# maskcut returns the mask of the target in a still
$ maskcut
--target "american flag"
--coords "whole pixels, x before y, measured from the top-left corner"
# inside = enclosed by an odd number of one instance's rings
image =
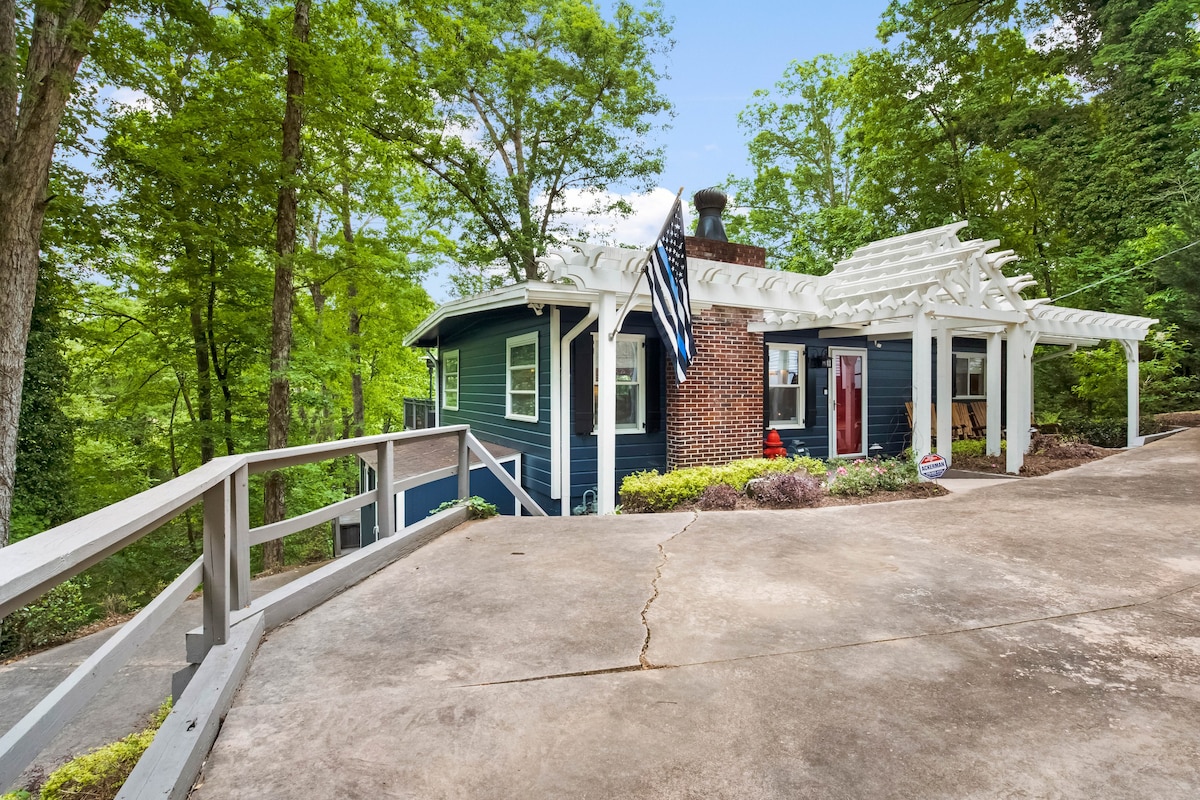
[[[647,273],[652,298],[653,316],[663,342],[668,346],[675,364],[678,383],[685,382],[687,368],[695,355],[695,342],[693,338],[681,202],[677,197],[667,224],[650,254]]]

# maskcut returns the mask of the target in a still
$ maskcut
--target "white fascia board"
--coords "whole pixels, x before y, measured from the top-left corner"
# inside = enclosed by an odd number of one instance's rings
[[[596,297],[594,293],[583,292],[573,286],[535,281],[531,281],[505,287],[442,304],[402,339],[405,346],[414,346],[423,336],[436,329],[443,321],[471,314],[498,309],[531,305],[586,306]]]

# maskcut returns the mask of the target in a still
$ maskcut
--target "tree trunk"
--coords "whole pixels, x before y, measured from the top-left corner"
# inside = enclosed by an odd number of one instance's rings
[[[352,269],[351,271],[347,291],[349,303],[348,334],[350,338],[352,373],[351,378],[352,400],[352,436],[356,438],[365,435],[365,413],[361,359],[361,315],[357,305],[358,289]],[[341,213],[344,239],[350,253],[350,258],[354,259],[354,243],[355,239],[351,215],[348,181],[344,176],[342,183],[342,206]]]
[[[299,65],[297,47],[308,43],[310,0],[296,0],[292,36],[287,60],[286,103],[282,131],[281,181],[278,195],[276,229],[276,261],[272,315],[272,336],[270,358],[270,383],[268,399],[268,449],[287,447],[291,415],[288,373],[293,336],[292,321],[294,298],[294,256],[296,248],[298,200],[296,178],[300,171],[303,96],[305,88],[305,77]],[[282,473],[277,471],[267,475],[264,491],[265,522],[269,524],[286,518],[286,487]],[[264,568],[269,570],[283,565],[283,542],[278,540],[264,545]]]
[[[57,133],[81,60],[108,3],[91,0],[56,7],[37,3],[23,70],[17,38],[17,0],[0,0],[0,548],[8,544],[25,355],[36,292],[41,232],[48,198],[49,176]]]
[[[213,425],[212,374],[207,337],[198,298],[193,295],[189,312],[189,317],[197,369],[197,401],[200,430],[200,446],[201,464],[207,463],[215,457],[215,446],[212,434]],[[198,286],[193,286],[193,293],[200,290]]]

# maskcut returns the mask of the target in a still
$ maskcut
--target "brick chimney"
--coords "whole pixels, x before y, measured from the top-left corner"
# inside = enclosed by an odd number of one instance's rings
[[[747,330],[749,323],[763,319],[760,310],[715,306],[692,315],[697,354],[682,385],[675,382],[673,373],[667,377],[667,468],[720,464],[761,455],[764,426],[764,334]],[[689,261],[700,259],[761,268],[765,265],[765,249],[726,241],[719,215],[726,202],[724,194],[714,189],[699,191],[693,200],[702,217],[695,237],[685,237]]]

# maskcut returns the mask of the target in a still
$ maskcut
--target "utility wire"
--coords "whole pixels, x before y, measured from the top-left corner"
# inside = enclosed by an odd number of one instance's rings
[[[1123,276],[1143,267],[1148,266],[1162,259],[1175,254],[1199,244],[1200,240],[1197,240],[1143,263],[1130,268],[1121,272],[1111,275],[1100,280],[1053,299],[1051,302],[1056,303],[1061,300],[1103,284],[1107,282]]]

